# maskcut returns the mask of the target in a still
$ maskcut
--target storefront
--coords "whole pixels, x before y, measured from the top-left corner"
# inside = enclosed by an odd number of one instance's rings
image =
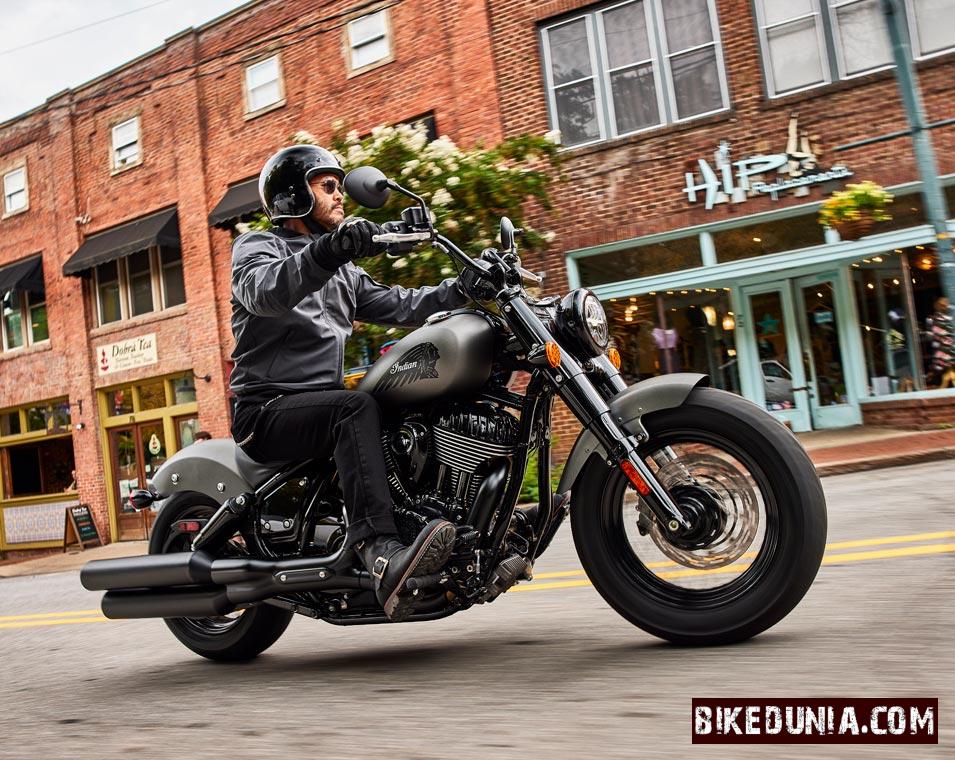
[[[152,511],[136,512],[129,506],[127,498],[131,491],[142,488],[164,461],[181,448],[193,444],[198,427],[196,392],[192,372],[162,377],[156,377],[97,390],[102,424],[101,444],[104,454],[111,535],[118,540],[134,540],[146,538],[155,515]]]
[[[892,218],[858,241],[843,241],[817,223],[818,202],[568,253],[567,262],[570,285],[590,287],[605,302],[629,380],[675,371],[707,372],[716,386],[739,393],[760,404],[797,431],[862,424],[868,408],[900,400],[952,398],[955,409],[955,372],[949,359],[937,356],[938,302],[942,294],[932,228],[925,221],[918,185],[893,188]],[[955,177],[945,177],[949,208],[955,207]]]
[[[70,405],[66,397],[32,403],[19,407],[0,410],[0,550],[9,551],[39,549],[62,546],[65,523],[64,509],[80,504],[76,493],[74,455],[70,419]]]

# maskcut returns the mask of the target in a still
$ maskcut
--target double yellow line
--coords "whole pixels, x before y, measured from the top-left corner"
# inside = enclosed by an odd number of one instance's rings
[[[822,565],[841,565],[855,562],[950,553],[955,552],[955,542],[927,543],[955,538],[955,530],[828,543]],[[0,616],[0,629],[12,629],[103,622],[109,620],[97,609],[60,612],[53,612]],[[535,574],[535,582],[514,587],[511,592],[539,591],[591,586],[582,569]],[[672,561],[648,563],[648,568],[662,571],[657,574],[664,579],[675,579],[707,575],[740,573],[749,566],[744,562],[713,570],[698,570],[682,568]],[[751,552],[740,559],[750,559],[755,555]],[[870,548],[870,547],[901,545],[891,548]],[[851,549],[864,549],[861,551],[844,551]]]
[[[839,565],[855,562],[939,554],[955,552],[955,543],[933,543],[914,546],[902,546],[895,548],[848,552],[839,550],[899,544],[906,544],[955,538],[955,531],[935,532],[828,543],[822,565]],[[510,593],[591,586],[590,581],[586,579],[584,569],[535,574],[533,583],[512,588]],[[667,569],[680,567],[677,563],[667,561],[646,564],[650,570],[663,570],[656,574],[662,579],[675,579],[713,575],[742,573],[748,566],[746,562],[712,570],[679,569],[671,571]],[[580,579],[540,583],[539,580],[575,577]],[[756,553],[747,553],[740,559],[751,559]]]

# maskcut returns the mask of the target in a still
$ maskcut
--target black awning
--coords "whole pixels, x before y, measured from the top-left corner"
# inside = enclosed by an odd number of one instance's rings
[[[263,210],[258,190],[258,178],[254,178],[231,185],[208,217],[210,226],[225,228],[232,226],[236,221],[247,221],[247,217]]]
[[[34,293],[44,293],[44,286],[41,255],[11,264],[0,269],[0,296],[11,290],[28,291]]]
[[[63,275],[77,275],[93,267],[128,255],[144,249],[151,245],[160,245],[179,248],[180,244],[177,210],[173,207],[89,236],[80,247],[63,266]]]

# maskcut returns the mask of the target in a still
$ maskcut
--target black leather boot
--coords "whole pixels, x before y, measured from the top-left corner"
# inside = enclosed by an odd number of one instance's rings
[[[399,622],[407,618],[414,609],[415,597],[403,587],[409,578],[430,574],[439,570],[448,559],[452,551],[456,534],[454,526],[446,520],[436,519],[428,523],[411,545],[406,547],[395,535],[376,536],[355,546],[365,566],[375,579],[375,590],[379,601],[390,620]]]

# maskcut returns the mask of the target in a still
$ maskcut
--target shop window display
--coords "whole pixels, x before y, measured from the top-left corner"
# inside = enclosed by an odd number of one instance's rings
[[[869,394],[874,396],[955,387],[955,329],[941,290],[937,257],[929,246],[915,246],[904,250],[898,249],[852,263],[852,270],[866,362]]]
[[[0,451],[4,474],[4,490],[3,497],[7,499],[46,494],[59,494],[66,490],[73,480],[72,472],[75,468],[72,441],[68,436],[3,447]]]
[[[710,376],[713,386],[739,394],[740,390],[735,343],[735,317],[729,304],[728,291],[709,288],[656,293],[613,299],[605,303],[610,320],[612,336],[622,358],[621,371],[629,384],[657,375],[675,372],[700,372]]]

